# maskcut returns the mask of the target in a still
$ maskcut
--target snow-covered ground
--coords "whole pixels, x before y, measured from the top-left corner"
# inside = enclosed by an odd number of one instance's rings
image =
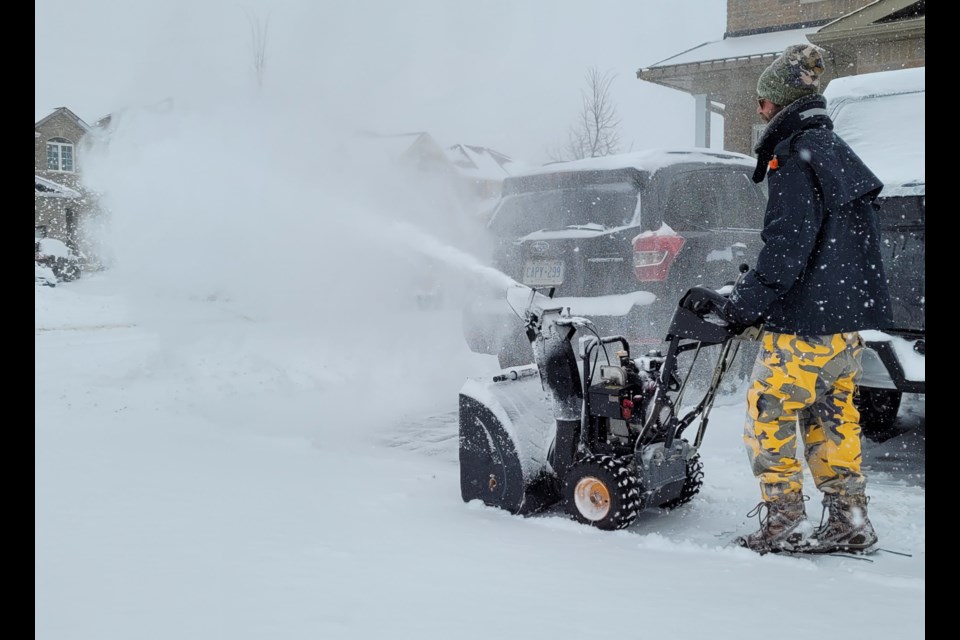
[[[204,640],[654,638],[733,640],[835,637],[901,640],[925,636],[925,523],[924,402],[909,396],[897,421],[905,433],[882,443],[865,443],[864,466],[869,474],[870,514],[885,549],[910,555],[881,553],[866,559],[759,556],[728,544],[732,537],[757,527],[746,515],[760,497],[742,446],[743,399],[738,395],[719,398],[704,442],[705,486],[691,503],[670,513],[644,512],[628,530],[608,533],[577,524],[556,511],[525,519],[460,499],[457,450],[457,394],[466,379],[495,373],[496,358],[469,353],[463,342],[456,309],[403,309],[384,319],[383,330],[346,334],[334,322],[252,317],[218,297],[160,301],[119,286],[109,271],[51,288],[35,288],[35,637],[39,640]],[[820,496],[808,481],[808,514],[820,518]]]

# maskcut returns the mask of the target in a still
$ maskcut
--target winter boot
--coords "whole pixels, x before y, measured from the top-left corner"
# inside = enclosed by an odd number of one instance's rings
[[[821,517],[821,525],[817,530],[811,542],[817,552],[827,553],[837,551],[861,551],[867,549],[877,543],[878,537],[867,515],[867,505],[870,499],[864,494],[845,495],[828,494],[823,497],[824,513],[830,512],[826,523]]]
[[[799,493],[788,493],[770,501],[762,502],[748,513],[748,517],[758,516],[760,521],[760,529],[755,533],[737,538],[736,542],[742,546],[762,554],[769,552],[796,551],[801,550],[813,530],[812,526],[806,518],[804,503],[805,497]]]

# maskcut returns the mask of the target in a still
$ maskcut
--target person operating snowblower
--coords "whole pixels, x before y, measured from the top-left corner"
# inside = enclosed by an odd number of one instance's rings
[[[741,279],[717,312],[730,323],[745,325],[763,321],[764,333],[748,393],[744,441],[763,499],[751,513],[760,516],[760,530],[737,539],[738,544],[761,553],[783,551],[815,552],[860,551],[873,547],[879,539],[867,514],[866,476],[862,473],[860,416],[854,402],[863,346],[860,330],[888,328],[892,322],[891,303],[881,257],[877,215],[874,200],[884,185],[835,132],[819,87],[824,65],[822,51],[812,44],[791,45],[760,75],[757,86],[758,114],[767,124],[756,147],[757,161],[754,182],[768,181],[769,198],[762,233],[763,245],[754,268]],[[806,520],[801,463],[797,456],[797,430],[803,438],[805,459],[818,489],[823,493],[824,516],[817,530]]]

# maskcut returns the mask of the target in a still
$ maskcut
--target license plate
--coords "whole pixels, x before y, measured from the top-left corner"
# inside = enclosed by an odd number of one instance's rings
[[[564,262],[561,260],[535,260],[526,262],[523,273],[523,284],[531,286],[557,286],[562,284],[564,275]]]

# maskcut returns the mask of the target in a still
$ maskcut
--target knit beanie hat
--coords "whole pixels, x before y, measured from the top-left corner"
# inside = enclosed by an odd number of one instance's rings
[[[812,44],[798,44],[789,46],[760,75],[757,85],[757,96],[781,106],[786,106],[804,96],[818,93],[820,89],[820,76],[825,69],[822,49]]]

